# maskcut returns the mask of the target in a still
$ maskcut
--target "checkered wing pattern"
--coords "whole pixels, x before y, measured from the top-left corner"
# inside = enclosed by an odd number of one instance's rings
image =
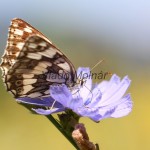
[[[33,98],[36,97],[49,96],[49,89],[50,85],[55,84],[60,84],[64,83],[68,86],[73,86],[76,81],[76,72],[74,67],[68,58],[57,48],[41,33],[23,20],[17,18],[12,20],[9,30],[8,39],[7,43],[6,48],[2,57],[1,67],[2,71],[2,77],[8,91],[9,91],[13,94],[15,98],[22,97],[29,97]],[[68,75],[63,77],[59,74]],[[52,76],[50,76],[53,75],[53,79]]]

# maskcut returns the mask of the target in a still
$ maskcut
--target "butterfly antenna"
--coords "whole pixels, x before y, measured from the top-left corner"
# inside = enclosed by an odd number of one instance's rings
[[[80,79],[80,82],[82,82],[80,83],[81,84],[81,86],[85,86],[89,90],[92,95],[92,98],[93,98],[93,94],[92,91],[84,83],[85,83],[85,81],[83,81],[83,79]],[[104,59],[99,61],[99,62],[97,62],[91,69],[90,71],[91,71],[105,60]],[[78,90],[74,94],[75,94],[79,92]],[[83,84],[84,84],[84,85]]]
[[[89,71],[91,71],[104,61],[104,59],[99,61],[91,68],[91,70]],[[91,90],[85,85],[84,85],[90,92],[92,94],[92,98],[93,98],[93,94]]]
[[[100,64],[104,61],[104,60],[105,59],[101,60],[94,65],[91,69],[90,71],[91,71]]]

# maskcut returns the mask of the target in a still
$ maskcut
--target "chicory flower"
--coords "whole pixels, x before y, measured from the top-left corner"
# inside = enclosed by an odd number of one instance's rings
[[[66,109],[70,109],[74,112],[80,116],[84,117],[88,117],[97,122],[105,118],[117,118],[125,116],[131,112],[132,108],[132,103],[130,94],[126,94],[124,97],[124,95],[128,88],[130,84],[131,80],[126,75],[121,81],[120,78],[115,74],[114,74],[109,81],[102,81],[101,83],[93,85],[92,83],[92,79],[87,76],[86,81],[84,85],[79,85],[77,88],[76,86],[70,90],[65,84],[59,85],[50,86],[50,93],[51,97],[43,98],[42,101],[37,99],[30,99],[22,98],[18,99],[18,101],[35,104],[35,105],[51,107],[51,108],[46,110],[41,108],[35,109],[33,109],[36,113],[44,115],[47,115],[59,112],[65,111]],[[81,72],[83,73],[90,74],[90,72],[89,68],[79,68],[77,72],[78,76]]]

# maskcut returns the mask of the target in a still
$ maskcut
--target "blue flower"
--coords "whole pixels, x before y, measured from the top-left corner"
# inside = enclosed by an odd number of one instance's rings
[[[101,83],[93,85],[92,83],[92,79],[88,76],[87,76],[85,84],[81,86],[75,86],[74,88],[70,89],[65,85],[55,85],[50,87],[50,93],[51,97],[43,98],[43,100],[42,101],[38,99],[22,98],[18,99],[18,101],[24,102],[41,106],[46,106],[50,107],[52,106],[53,107],[47,110],[41,108],[35,109],[33,109],[36,113],[44,115],[47,115],[59,112],[64,111],[67,109],[71,109],[74,112],[80,116],[88,117],[95,121],[99,121],[105,118],[111,118],[109,117],[117,118],[125,116],[131,112],[132,108],[132,103],[131,99],[130,94],[124,95],[130,84],[130,79],[126,75],[121,81],[118,76],[114,74],[109,81],[102,81]],[[88,68],[79,68],[77,72],[78,78],[80,73],[90,75],[90,69]],[[83,78],[80,75],[81,79]]]

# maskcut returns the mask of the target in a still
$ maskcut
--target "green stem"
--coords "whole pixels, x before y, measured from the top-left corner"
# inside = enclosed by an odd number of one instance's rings
[[[68,135],[61,126],[54,118],[52,115],[47,115],[49,116],[46,116],[58,130],[62,133],[73,146],[78,150],[80,150],[71,136]]]

